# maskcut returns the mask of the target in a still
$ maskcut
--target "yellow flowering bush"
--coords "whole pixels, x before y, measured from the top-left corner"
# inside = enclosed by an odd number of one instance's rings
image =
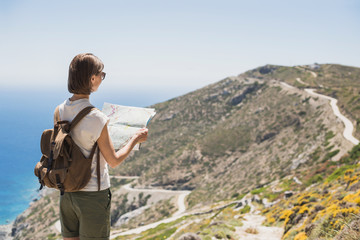
[[[299,214],[302,214],[306,212],[307,213],[309,213],[309,208],[307,206],[303,206],[299,211]]]
[[[343,200],[350,203],[354,203],[358,205],[359,207],[360,205],[360,191],[357,191],[359,192],[353,194],[349,194],[346,196],[345,196]]]
[[[306,240],[307,238],[306,234],[304,233],[306,232],[302,232],[298,233],[295,237],[294,240]]]
[[[288,218],[293,212],[292,210],[288,209],[283,211],[281,216],[280,216],[279,220],[284,220]]]

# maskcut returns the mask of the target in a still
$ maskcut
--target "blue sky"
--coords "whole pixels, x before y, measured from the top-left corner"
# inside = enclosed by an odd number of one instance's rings
[[[336,63],[360,67],[360,1],[351,0],[273,1],[264,0],[242,1],[183,0],[111,1],[33,1],[5,0],[0,2],[0,78],[3,88],[38,89],[50,86],[66,90],[67,72],[71,59],[80,52],[92,52],[104,61],[107,78],[102,87],[104,92],[115,92],[119,89],[127,89],[131,91],[161,92],[164,97],[176,96],[220,80],[228,76],[237,75],[245,71],[265,64],[294,65],[317,63]]]

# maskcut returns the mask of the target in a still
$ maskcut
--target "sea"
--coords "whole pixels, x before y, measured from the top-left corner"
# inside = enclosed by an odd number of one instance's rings
[[[31,202],[39,197],[39,184],[37,178],[34,174],[34,167],[41,157],[40,144],[41,135],[44,129],[48,129],[53,127],[53,113],[56,106],[72,95],[66,91],[53,89],[50,91],[47,89],[34,90],[28,89],[2,89],[0,92],[0,225],[8,224],[14,221],[18,215],[28,208]],[[164,101],[179,93],[174,92],[164,89],[160,91],[152,91],[142,88],[130,90],[120,90],[108,89],[102,93],[95,93],[91,95],[90,102],[98,108],[101,109],[104,102],[130,106],[146,107],[156,103]]]

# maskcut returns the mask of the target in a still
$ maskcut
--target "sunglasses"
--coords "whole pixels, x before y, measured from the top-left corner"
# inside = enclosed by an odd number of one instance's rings
[[[103,82],[104,78],[105,80],[106,74],[105,72],[101,72],[101,78]]]

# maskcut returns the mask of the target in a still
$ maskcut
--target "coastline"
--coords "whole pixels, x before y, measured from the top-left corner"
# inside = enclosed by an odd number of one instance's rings
[[[0,224],[0,240],[12,240],[13,238],[12,234],[16,234],[17,227],[16,224],[16,220],[20,217],[27,214],[34,203],[36,202],[43,197],[44,197],[57,190],[45,187],[43,190],[39,191],[35,197],[31,200],[28,206],[22,213],[18,214],[16,218],[12,221],[6,224]]]
[[[5,225],[0,225],[0,240],[10,240],[14,238],[11,236],[13,227],[15,222],[16,221],[14,221],[10,223]]]

